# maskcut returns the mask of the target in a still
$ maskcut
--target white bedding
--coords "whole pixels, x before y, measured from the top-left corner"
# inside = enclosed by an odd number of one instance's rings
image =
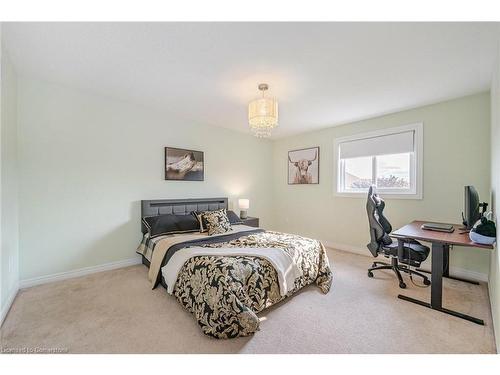
[[[172,295],[174,287],[180,271],[185,262],[189,259],[196,256],[212,255],[221,256],[254,256],[266,259],[270,262],[277,271],[280,290],[280,295],[285,296],[294,286],[295,280],[303,275],[301,271],[286,252],[278,248],[260,248],[256,247],[240,248],[217,248],[195,247],[181,249],[175,253],[161,270],[163,276],[167,285],[167,292]]]

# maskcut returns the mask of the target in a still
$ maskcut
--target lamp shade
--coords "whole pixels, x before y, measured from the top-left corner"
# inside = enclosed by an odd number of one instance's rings
[[[259,89],[262,93],[262,97],[251,101],[248,106],[248,121],[251,129],[255,136],[260,137],[270,137],[272,129],[278,125],[278,103],[275,98],[265,97],[264,92],[269,89],[267,84],[260,84]]]
[[[239,208],[243,210],[247,210],[249,207],[249,199],[239,199],[238,202]]]
[[[274,127],[278,122],[278,102],[273,98],[268,98],[266,97],[257,99],[249,103],[248,114],[249,124],[253,126]]]

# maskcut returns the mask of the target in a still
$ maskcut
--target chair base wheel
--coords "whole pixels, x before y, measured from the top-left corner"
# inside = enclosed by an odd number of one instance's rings
[[[405,289],[406,288],[406,284],[404,282],[400,282],[399,285],[400,288]]]
[[[431,285],[431,281],[428,279],[424,279],[423,281],[424,285],[428,286]]]
[[[374,276],[372,272],[370,271],[368,271],[368,277],[372,278]]]

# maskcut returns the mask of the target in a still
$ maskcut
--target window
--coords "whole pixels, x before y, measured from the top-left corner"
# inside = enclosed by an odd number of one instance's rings
[[[389,197],[422,199],[422,148],[423,124],[416,124],[348,137],[340,138],[335,140],[336,172],[336,194],[343,196],[364,196],[370,185],[375,185],[379,193]]]

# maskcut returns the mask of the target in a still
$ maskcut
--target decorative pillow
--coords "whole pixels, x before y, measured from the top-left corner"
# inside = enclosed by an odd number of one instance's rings
[[[143,222],[151,236],[151,238],[161,235],[195,232],[200,231],[199,221],[191,215],[179,215],[167,214],[165,215],[152,216],[143,218]]]
[[[192,215],[194,215],[198,221],[199,223],[200,232],[207,232],[207,228],[206,223],[204,223],[202,216],[202,214],[206,212],[211,212],[209,211],[192,211]],[[239,216],[233,211],[231,210],[227,210],[226,213],[228,218],[231,225],[239,224],[243,223]]]
[[[220,210],[210,211],[206,211],[201,214],[203,225],[208,231],[209,236],[216,234],[220,234],[225,233],[232,230],[225,208]]]

